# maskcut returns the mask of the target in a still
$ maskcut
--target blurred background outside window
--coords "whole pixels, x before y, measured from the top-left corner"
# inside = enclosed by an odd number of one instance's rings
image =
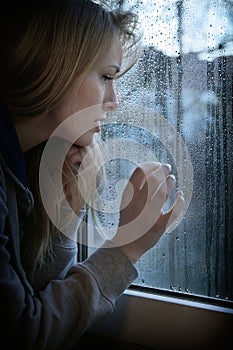
[[[156,246],[137,262],[140,274],[134,285],[204,297],[233,303],[233,128],[233,0],[160,0],[154,1],[144,0],[108,1],[111,5],[133,10],[138,13],[144,35],[144,44],[143,51],[137,64],[116,83],[122,97],[122,101],[119,110],[111,114],[102,129],[102,136],[109,146],[110,152],[106,159],[107,184],[101,193],[102,210],[98,211],[99,218],[109,238],[116,227],[118,218],[117,207],[122,189],[137,164],[147,160],[151,160],[170,163],[177,178],[177,188],[182,189],[186,198],[185,217],[171,232],[165,234]],[[170,201],[174,199],[175,192]]]

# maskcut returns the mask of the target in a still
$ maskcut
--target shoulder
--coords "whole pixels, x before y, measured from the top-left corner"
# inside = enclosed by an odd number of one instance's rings
[[[7,192],[6,191],[6,187],[5,178],[3,167],[3,162],[0,154],[0,196],[2,199],[3,193]]]
[[[1,233],[3,229],[2,225],[4,225],[5,219],[8,214],[7,201],[6,188],[4,172],[2,167],[1,160],[0,163],[0,233]]]

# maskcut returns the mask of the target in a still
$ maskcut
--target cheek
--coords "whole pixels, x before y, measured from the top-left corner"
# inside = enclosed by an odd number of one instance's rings
[[[75,141],[75,144],[82,147],[86,147],[90,145],[92,143],[93,139],[93,132],[90,131],[84,134]]]
[[[102,102],[104,92],[102,87],[98,84],[96,82],[92,84],[94,85],[89,85],[88,88],[85,89],[80,97],[80,102],[84,107],[93,106],[99,104]]]

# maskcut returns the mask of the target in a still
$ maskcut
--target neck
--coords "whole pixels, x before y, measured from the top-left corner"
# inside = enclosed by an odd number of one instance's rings
[[[18,120],[14,121],[14,126],[23,152],[25,152],[45,141],[47,138],[43,131],[45,129],[42,127],[43,123],[43,118],[39,117],[34,117],[36,118],[31,118],[20,120]]]

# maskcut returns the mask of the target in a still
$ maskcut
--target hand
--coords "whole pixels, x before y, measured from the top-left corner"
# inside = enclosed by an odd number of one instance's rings
[[[77,200],[78,197],[79,199],[78,193],[74,193],[74,189],[77,189],[77,172],[80,165],[86,153],[86,149],[83,147],[79,147],[75,145],[72,145],[66,155],[62,171],[62,178],[63,188],[66,199],[69,203],[73,210],[76,206],[75,204]]]
[[[65,159],[68,163],[74,165],[72,166],[79,165],[82,161],[83,159],[86,154],[86,149],[84,147],[78,146],[74,144],[73,144],[66,155],[66,157]]]
[[[121,250],[135,263],[144,253],[155,245],[168,227],[174,223],[182,213],[184,201],[182,193],[178,192],[173,206],[166,212],[162,211],[164,206],[175,185],[175,176],[170,174],[171,170],[171,166],[167,164],[163,164],[151,162],[146,162],[137,167],[130,178],[123,193],[121,202],[119,226],[116,234],[112,240],[115,245],[121,246]]]

